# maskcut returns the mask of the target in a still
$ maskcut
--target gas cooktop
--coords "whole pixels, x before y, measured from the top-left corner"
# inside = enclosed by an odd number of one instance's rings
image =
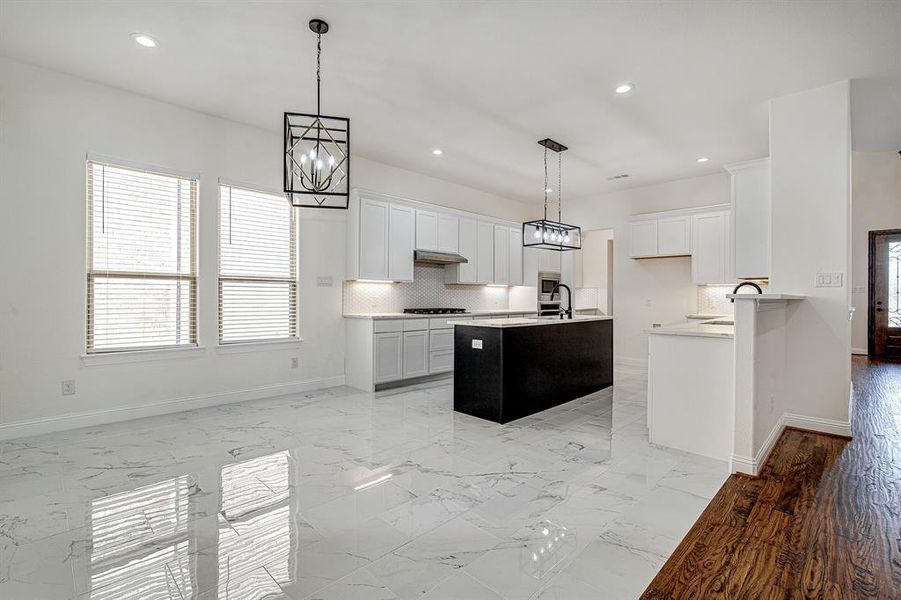
[[[405,308],[402,313],[409,314],[461,314],[466,312],[466,309],[460,308]]]

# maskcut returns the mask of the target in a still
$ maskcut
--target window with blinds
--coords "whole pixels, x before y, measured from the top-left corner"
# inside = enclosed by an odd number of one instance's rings
[[[296,213],[283,194],[273,194],[222,184],[220,188],[219,235],[219,344],[292,339],[297,337],[297,276],[296,258],[297,232]]]
[[[88,353],[149,349],[196,345],[196,262],[195,258],[197,179],[89,160],[87,166],[88,229],[87,318],[87,349]]]

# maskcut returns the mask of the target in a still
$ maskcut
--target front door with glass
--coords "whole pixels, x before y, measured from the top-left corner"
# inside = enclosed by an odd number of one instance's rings
[[[869,355],[873,357],[894,360],[901,360],[901,230],[870,231],[869,248]]]

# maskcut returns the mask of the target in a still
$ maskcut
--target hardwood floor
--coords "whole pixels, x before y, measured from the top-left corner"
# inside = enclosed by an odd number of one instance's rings
[[[759,478],[731,475],[644,593],[642,599],[682,598],[901,598],[901,364],[882,363],[855,356],[853,363],[855,394],[852,424],[853,440],[788,429],[779,440]]]

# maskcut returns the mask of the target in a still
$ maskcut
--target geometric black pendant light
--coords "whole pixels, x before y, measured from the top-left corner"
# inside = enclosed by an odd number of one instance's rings
[[[321,49],[321,38],[329,29],[328,23],[320,19],[312,19],[308,26],[317,36],[317,68],[316,73],[317,105],[315,114],[284,112],[284,191],[292,205],[298,207],[348,209],[350,185],[350,118],[326,116],[321,113],[320,71]]]
[[[559,251],[577,250],[581,248],[581,227],[562,223],[562,153],[569,148],[553,140],[546,138],[538,142],[544,149],[544,218],[523,223],[522,229],[523,241],[523,246]],[[558,158],[557,209],[557,221],[548,219],[548,194],[552,191],[548,186],[548,150],[556,153]]]

